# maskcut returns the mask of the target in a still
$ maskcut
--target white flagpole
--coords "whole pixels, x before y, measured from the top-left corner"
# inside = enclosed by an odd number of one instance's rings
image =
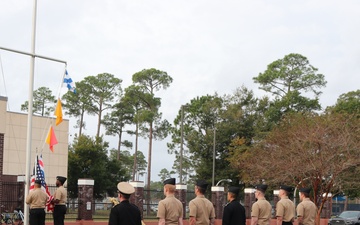
[[[27,134],[26,151],[26,168],[25,185],[25,189],[24,191],[25,195],[25,199],[27,198],[29,190],[30,176],[30,166],[32,142],[32,127],[33,105],[33,96],[34,78],[35,56],[35,47],[36,25],[36,20],[37,4],[37,0],[34,0],[33,13],[33,17],[32,24],[33,28],[32,33],[32,38],[31,51],[32,55],[30,61],[30,70],[29,85],[28,108]],[[26,203],[25,201],[24,204],[24,225],[28,225],[29,223],[29,208]]]

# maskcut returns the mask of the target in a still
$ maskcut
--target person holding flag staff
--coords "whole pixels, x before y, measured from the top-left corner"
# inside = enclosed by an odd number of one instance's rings
[[[41,180],[35,180],[34,189],[32,189],[26,199],[26,203],[30,205],[30,210],[29,223],[32,225],[45,225],[45,215],[46,217],[45,210],[46,203],[48,199],[48,198],[47,194],[41,189]]]
[[[54,204],[54,208],[53,215],[54,225],[64,225],[64,220],[66,212],[66,206],[67,196],[67,192],[63,186],[64,182],[65,184],[66,178],[61,176],[57,176],[56,179],[56,186],[58,187],[55,192],[53,198],[52,203]]]

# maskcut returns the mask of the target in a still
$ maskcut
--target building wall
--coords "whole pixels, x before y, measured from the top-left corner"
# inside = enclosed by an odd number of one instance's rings
[[[32,172],[37,154],[42,154],[47,184],[55,184],[56,176],[60,175],[67,177],[68,159],[68,133],[69,121],[65,120],[57,126],[55,126],[55,117],[43,117],[34,115],[32,122],[32,133],[31,156],[31,164],[30,168]],[[4,133],[4,146],[2,168],[4,175],[24,175],[26,172],[26,153],[27,131],[27,123],[28,115],[24,113],[10,112],[6,111],[7,98],[0,96],[0,133]],[[45,142],[50,126],[52,124],[58,143],[54,147],[54,152],[50,152],[49,145],[45,143]]]

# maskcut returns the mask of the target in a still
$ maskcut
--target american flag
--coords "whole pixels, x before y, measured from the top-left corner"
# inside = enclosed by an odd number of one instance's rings
[[[34,190],[35,180],[41,180],[41,188],[48,196],[48,200],[46,205],[47,207],[47,211],[51,212],[52,211],[53,211],[54,206],[51,202],[53,198],[50,193],[47,185],[45,179],[44,164],[42,159],[42,155],[39,156],[41,157],[37,156],[35,166],[33,171],[33,175],[31,177],[30,191]]]

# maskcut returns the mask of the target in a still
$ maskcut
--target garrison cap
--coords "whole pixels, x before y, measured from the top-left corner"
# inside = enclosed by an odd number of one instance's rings
[[[41,180],[37,179],[35,180],[35,184],[40,184],[41,186]]]
[[[174,178],[170,178],[166,180],[162,183],[165,185],[167,184],[174,185],[176,184],[176,179]]]
[[[195,185],[199,187],[201,187],[201,188],[206,190],[208,185],[208,183],[206,181],[202,180],[197,180]]]
[[[61,176],[57,176],[56,179],[59,180],[63,185],[67,179],[66,177]]]
[[[265,193],[267,189],[268,185],[264,184],[258,184],[254,186],[254,188],[261,191]]]
[[[301,188],[300,187],[299,192],[301,192],[309,194],[311,190],[311,188],[303,187],[305,188]]]
[[[119,182],[117,186],[118,191],[123,194],[129,194],[129,195],[134,193],[135,192],[135,188],[130,184],[126,182]]]
[[[230,186],[228,190],[228,192],[234,193],[234,194],[238,195],[240,190],[240,188],[238,187]]]
[[[280,189],[284,190],[288,192],[290,192],[294,191],[294,187],[285,185],[280,185]]]

